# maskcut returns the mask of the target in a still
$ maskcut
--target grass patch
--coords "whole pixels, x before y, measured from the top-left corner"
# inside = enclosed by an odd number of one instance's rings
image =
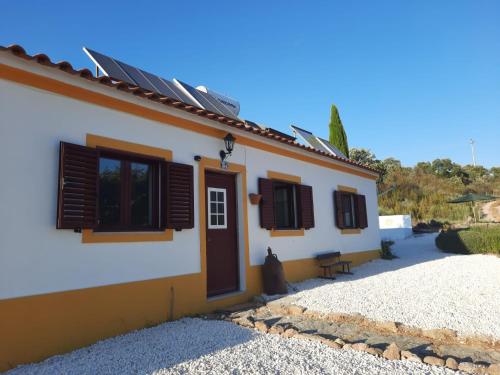
[[[493,254],[500,255],[500,226],[496,225],[492,225],[488,226],[475,226],[465,229],[451,229],[441,232],[436,239],[436,243],[437,247],[445,252],[464,254]]]

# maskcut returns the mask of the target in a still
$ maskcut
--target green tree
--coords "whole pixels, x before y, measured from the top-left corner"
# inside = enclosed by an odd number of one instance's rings
[[[347,137],[341,120],[336,106],[332,104],[331,109],[331,117],[329,127],[329,142],[340,150],[345,156],[349,158],[349,151]]]

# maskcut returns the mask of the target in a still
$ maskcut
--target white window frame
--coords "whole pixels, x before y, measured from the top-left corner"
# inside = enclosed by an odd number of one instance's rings
[[[208,225],[208,229],[227,229],[227,190],[224,188],[215,188],[209,187],[207,190],[207,208],[208,216],[207,214]],[[211,203],[217,203],[215,204],[224,203],[224,225],[215,224],[217,225],[211,224],[211,214],[212,216],[211,207]],[[217,193],[222,192],[223,194],[223,202],[219,202],[218,200],[212,201],[211,198],[211,192],[215,192],[217,197]]]

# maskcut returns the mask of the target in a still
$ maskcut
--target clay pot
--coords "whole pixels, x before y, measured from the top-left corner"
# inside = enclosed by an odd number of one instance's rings
[[[262,195],[260,194],[250,193],[249,195],[250,201],[252,205],[257,205],[261,201]]]

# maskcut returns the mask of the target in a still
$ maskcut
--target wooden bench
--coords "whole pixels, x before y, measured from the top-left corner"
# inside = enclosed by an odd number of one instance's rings
[[[335,279],[334,273],[347,274],[353,274],[350,271],[350,267],[353,261],[341,261],[341,252],[331,252],[317,255],[316,258],[321,266],[319,267],[323,269],[323,275],[321,278],[331,279]],[[342,271],[336,271],[335,268],[342,266]]]

